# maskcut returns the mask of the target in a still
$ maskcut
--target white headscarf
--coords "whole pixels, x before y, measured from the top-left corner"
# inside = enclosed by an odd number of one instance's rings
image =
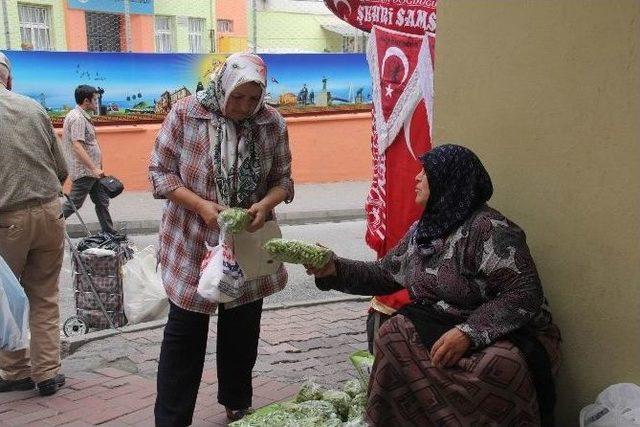
[[[216,119],[212,121],[210,130],[212,143],[210,148],[216,169],[216,182],[218,189],[219,202],[231,206],[239,206],[246,203],[255,190],[260,176],[260,163],[255,150],[254,137],[251,131],[252,118],[263,108],[266,90],[266,67],[263,61],[259,56],[247,53],[237,53],[228,57],[222,66],[211,75],[211,81],[209,86],[206,90],[197,93],[197,97],[201,104],[216,115]],[[230,94],[239,86],[249,82],[255,82],[262,88],[261,97],[251,116],[239,123],[241,134],[239,138],[236,132],[236,123],[226,117],[226,108]]]

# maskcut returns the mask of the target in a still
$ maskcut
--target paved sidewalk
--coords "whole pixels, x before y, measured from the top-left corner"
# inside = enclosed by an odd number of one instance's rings
[[[63,371],[68,377],[67,385],[52,397],[42,398],[33,391],[0,394],[0,425],[5,426],[78,426],[97,425],[120,426],[152,426],[155,395],[155,379],[163,328],[157,328],[113,337],[89,343],[63,361]],[[365,318],[368,305],[366,301],[317,304],[313,306],[286,308],[264,311],[258,360],[254,372],[254,408],[290,398],[294,395],[305,378],[314,378],[320,383],[334,388],[356,375],[348,357],[352,352],[366,348]],[[226,426],[225,409],[216,402],[217,378],[215,364],[216,316],[212,316],[203,377],[194,417],[194,426]]]
[[[295,188],[295,196],[292,203],[279,205],[276,210],[280,222],[284,224],[296,224],[314,222],[360,219],[364,218],[364,205],[370,186],[370,182],[354,181],[346,182],[315,184],[298,184]],[[157,232],[164,202],[153,198],[151,192],[130,192],[126,191],[111,201],[110,212],[117,228],[123,228],[132,234],[144,234]],[[79,212],[92,231],[99,229],[93,203],[88,198]],[[68,229],[72,237],[83,236],[83,230],[76,215],[67,218]]]

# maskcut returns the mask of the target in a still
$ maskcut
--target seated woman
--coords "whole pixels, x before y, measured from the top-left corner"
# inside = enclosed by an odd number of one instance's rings
[[[359,295],[386,295],[405,287],[409,290],[412,302],[381,327],[374,346],[375,362],[371,375],[365,421],[374,426],[552,425],[555,400],[554,377],[559,367],[560,332],[552,322],[534,262],[528,249],[523,230],[486,204],[494,191],[489,175],[476,155],[466,148],[454,145],[442,145],[421,156],[424,169],[416,178],[416,202],[426,207],[422,216],[388,255],[377,262],[362,262],[333,256],[327,265],[319,269],[307,268],[308,273],[316,275],[316,285],[323,290],[332,289]]]

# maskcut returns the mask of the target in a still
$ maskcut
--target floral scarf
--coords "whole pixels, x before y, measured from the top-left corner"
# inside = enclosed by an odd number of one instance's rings
[[[414,231],[413,241],[422,249],[429,249],[435,240],[446,237],[450,232],[460,225],[489,200],[493,192],[492,182],[488,173],[479,159],[471,150],[458,145],[446,144],[434,148],[420,157],[422,163],[428,179],[430,194],[426,207]]]
[[[253,119],[264,105],[266,82],[266,67],[262,59],[256,55],[244,53],[230,55],[221,67],[211,75],[211,82],[207,89],[197,93],[197,98],[204,107],[215,114],[210,131],[214,131],[210,150],[216,171],[216,181],[219,203],[229,206],[245,206],[257,187],[261,173],[261,168],[255,142]],[[230,94],[239,86],[248,82],[255,82],[262,87],[262,95],[251,117],[236,124],[225,116],[225,111]],[[239,129],[240,135],[236,134]]]

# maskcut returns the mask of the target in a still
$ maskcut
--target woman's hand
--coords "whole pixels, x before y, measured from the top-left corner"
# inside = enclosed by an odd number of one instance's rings
[[[251,215],[253,219],[251,223],[245,228],[250,232],[254,232],[260,229],[264,226],[269,209],[260,203],[255,203],[249,208],[247,212]]]
[[[334,259],[330,259],[324,267],[318,268],[308,265],[304,265],[305,268],[308,275],[313,275],[317,278],[323,278],[331,276],[336,276],[337,273]]]
[[[336,276],[337,272],[335,262],[335,255],[332,253],[327,263],[323,267],[317,268],[310,265],[304,265],[305,268],[308,275],[313,275],[317,278],[322,278],[332,276]],[[321,247],[326,248],[326,246],[316,242],[316,245]]]
[[[212,227],[218,227],[217,221],[219,213],[227,208],[214,202],[202,199],[197,205],[196,213],[201,217],[207,226]]]
[[[445,333],[436,341],[432,347],[430,355],[433,365],[437,367],[450,367],[456,365],[460,359],[467,351],[471,345],[471,339],[465,333],[454,327]]]

